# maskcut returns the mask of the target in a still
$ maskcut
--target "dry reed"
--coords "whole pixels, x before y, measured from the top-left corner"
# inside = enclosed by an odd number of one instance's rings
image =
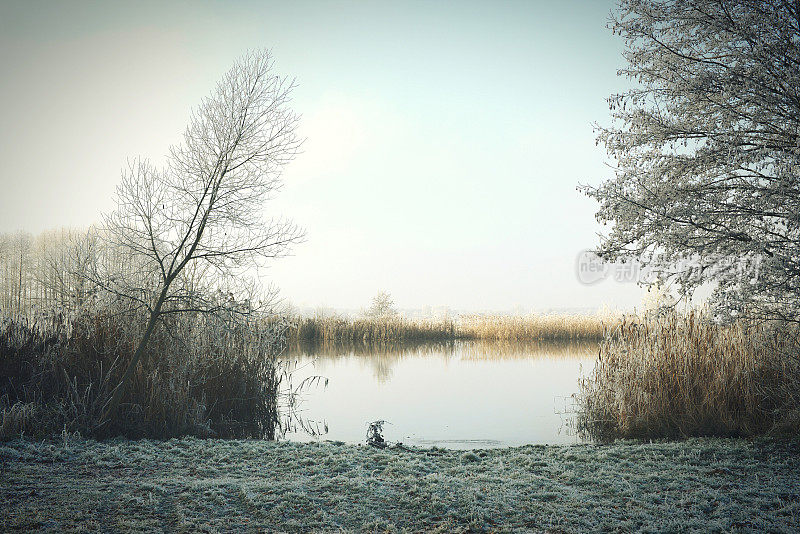
[[[610,331],[603,342],[592,374],[582,382],[578,400],[578,429],[585,435],[602,440],[618,438],[669,438],[695,436],[750,436],[772,433],[797,433],[800,428],[800,354],[797,329],[783,325],[747,325],[741,322],[724,326],[715,324],[702,312],[694,312],[684,315],[673,312],[645,318],[629,318]]]
[[[533,315],[521,317],[471,315],[452,320],[415,320],[399,318],[379,319],[365,318],[353,319],[338,317],[314,318],[295,318],[289,321],[293,325],[288,332],[288,343],[351,344],[355,343],[374,344],[418,342],[437,342],[474,339],[517,342],[546,341],[567,341],[574,340],[597,341],[602,339],[604,328],[617,323],[618,319],[604,319],[598,316],[568,315]]]
[[[360,343],[374,344],[396,342],[433,341],[443,341],[455,339],[456,335],[454,322],[446,320],[410,320],[399,318],[375,319],[370,318],[358,319],[351,319],[335,317],[325,318],[300,318],[290,321],[292,325],[287,332],[287,339],[289,343],[314,342],[326,344],[337,344]]]
[[[506,341],[535,341],[598,340],[602,339],[604,330],[604,319],[598,316],[583,315],[540,314],[542,315],[512,316],[491,316],[477,315],[461,317],[458,324],[458,332],[462,338]],[[616,322],[614,318],[610,318],[605,321]]]
[[[124,395],[120,408],[113,421],[101,422],[102,410],[132,356],[138,333],[135,326],[141,322],[130,316],[98,312],[66,320],[60,315],[45,323],[5,319],[0,324],[0,439],[23,435],[35,437],[51,435],[60,431],[98,437],[113,436],[163,438],[190,435],[238,438],[249,437],[273,438],[280,429],[279,408],[282,381],[288,379],[277,356],[279,337],[274,330],[254,329],[250,325],[226,324],[211,317],[180,317],[163,323],[151,339],[148,349],[149,357],[140,365]]]

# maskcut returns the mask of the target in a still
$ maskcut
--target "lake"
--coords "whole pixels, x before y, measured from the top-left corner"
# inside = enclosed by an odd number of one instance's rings
[[[303,390],[297,411],[305,426],[321,433],[315,436],[298,427],[286,433],[285,438],[298,441],[335,440],[351,443],[365,443],[368,422],[385,419],[384,437],[391,442],[428,447],[433,446],[460,449],[517,446],[525,444],[566,444],[580,441],[574,432],[574,395],[578,388],[578,380],[593,368],[598,348],[597,343],[520,343],[473,341],[460,341],[443,344],[420,344],[387,348],[350,347],[293,349],[285,355],[296,367],[291,379],[294,386],[309,376],[323,376],[327,382]]]

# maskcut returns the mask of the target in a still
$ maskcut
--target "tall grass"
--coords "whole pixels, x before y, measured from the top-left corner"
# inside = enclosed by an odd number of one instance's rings
[[[598,316],[564,315],[533,315],[520,317],[472,315],[460,317],[454,320],[414,320],[399,318],[376,319],[368,318],[353,319],[338,317],[312,318],[304,317],[289,320],[293,325],[288,332],[288,341],[293,344],[307,344],[313,342],[323,344],[352,344],[356,343],[375,344],[418,342],[437,342],[474,339],[504,341],[558,341],[581,340],[599,341],[603,337],[604,325],[615,324],[616,319],[603,319]]]
[[[592,374],[582,383],[579,397],[578,430],[595,439],[707,436],[751,436],[768,433],[798,433],[800,429],[800,338],[797,328],[777,325],[748,325],[741,323],[723,326],[715,324],[703,313],[695,312],[684,315],[671,313],[643,318],[628,318],[611,331],[602,343],[599,356]]]
[[[138,367],[113,421],[102,422],[100,416],[113,388],[117,385],[133,353],[138,333],[134,325],[143,323],[130,315],[98,312],[80,316],[68,321],[62,316],[51,317],[48,321],[6,320],[0,322],[0,439],[20,435],[39,437],[63,431],[98,437],[121,435],[133,438],[143,437],[164,438],[185,435],[274,438],[280,427],[279,403],[282,382],[287,378],[277,358],[277,323],[266,330],[246,324],[227,324],[212,317],[180,317],[162,324],[151,339],[145,363]]]
[[[543,314],[543,315],[511,316],[488,316],[478,315],[461,317],[458,324],[458,332],[463,338],[505,341],[541,341],[598,340],[602,339],[604,331],[604,319],[594,315],[573,315]],[[606,322],[615,322],[615,319],[609,318]]]
[[[373,319],[374,318],[352,319],[334,317],[325,318],[297,318],[290,322],[294,325],[287,330],[287,341],[295,343],[316,342],[326,344],[342,344],[363,343],[374,344],[394,342],[434,341],[442,341],[455,339],[457,335],[454,322],[447,320],[410,320],[399,318]]]

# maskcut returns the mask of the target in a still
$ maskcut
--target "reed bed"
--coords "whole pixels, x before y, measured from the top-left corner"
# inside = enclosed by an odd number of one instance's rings
[[[312,318],[302,317],[289,320],[292,325],[288,331],[289,344],[315,343],[326,344],[368,344],[373,345],[416,342],[439,342],[461,340],[477,340],[519,342],[558,341],[599,341],[603,336],[604,328],[619,321],[615,319],[604,319],[598,316],[564,315],[533,315],[520,317],[472,315],[460,317],[454,320],[415,320],[400,318],[387,318],[383,319],[367,318],[352,319],[340,317]]]
[[[359,343],[376,344],[400,342],[437,341],[452,340],[456,338],[456,328],[453,321],[445,320],[410,320],[399,318],[376,319],[372,318],[352,319],[337,317],[325,318],[296,318],[290,321],[291,325],[287,331],[287,342],[292,343],[301,343],[316,342],[326,344],[348,344]]]
[[[111,421],[103,422],[100,414],[133,355],[140,319],[123,314],[97,312],[76,317],[68,321],[62,316],[36,321],[4,319],[0,321],[0,440],[17,436],[44,437],[62,432],[97,437],[114,436],[164,438],[188,435],[236,438],[255,437],[273,438],[280,429],[279,408],[283,393],[282,386],[289,378],[277,357],[280,340],[277,330],[252,329],[250,325],[223,323],[211,317],[184,317],[162,324],[151,339],[146,360],[138,369],[126,390],[119,409]]]
[[[514,316],[488,316],[482,315],[462,316],[458,323],[458,333],[462,338],[504,341],[555,341],[584,340],[591,341],[603,339],[604,328],[611,322],[615,322],[613,318],[604,319],[595,315],[574,315],[542,314],[540,315]]]
[[[694,436],[753,436],[763,434],[797,434],[800,430],[800,339],[798,329],[790,326],[770,324],[748,325],[741,322],[723,326],[713,323],[702,311],[679,315],[675,312],[643,318],[627,318],[609,333],[602,343],[594,371],[581,384],[578,399],[578,431],[585,435],[600,440],[619,438],[674,438]]]

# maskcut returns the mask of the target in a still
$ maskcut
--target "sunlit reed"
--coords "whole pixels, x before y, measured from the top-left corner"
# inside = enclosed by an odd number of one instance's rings
[[[597,362],[592,374],[582,383],[579,398],[579,431],[597,439],[705,436],[752,436],[767,433],[797,433],[800,428],[800,347],[797,328],[767,324],[747,325],[741,322],[724,326],[715,324],[703,313],[695,312],[687,315],[670,313],[644,318],[628,318],[611,331],[602,343]]]
[[[288,332],[288,340],[290,344],[314,342],[328,344],[350,344],[354,343],[377,344],[400,342],[479,340],[525,342],[548,341],[598,341],[602,338],[604,329],[617,323],[619,319],[588,315],[565,315],[549,314],[523,316],[477,315],[461,316],[452,320],[389,318],[385,319],[330,317],[303,317],[290,320],[292,324]]]

